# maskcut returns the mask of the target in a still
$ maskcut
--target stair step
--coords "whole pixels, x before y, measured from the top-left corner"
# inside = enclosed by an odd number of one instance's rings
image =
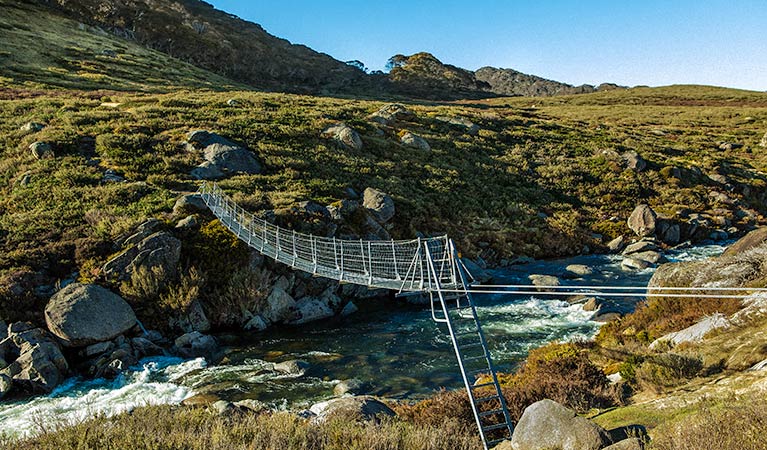
[[[476,389],[489,386],[495,386],[495,383],[493,382],[487,382],[489,383],[476,384],[471,386],[472,389]]]
[[[481,403],[487,401],[493,400],[495,399],[499,399],[499,396],[496,394],[491,396],[485,397],[483,397],[475,399],[475,403]]]
[[[468,376],[473,376],[481,374],[488,374],[490,373],[490,369],[488,368],[486,369],[480,369],[466,372],[468,378]]]
[[[486,360],[487,359],[486,355],[483,354],[483,355],[468,357],[464,357],[463,359],[464,363],[467,362],[475,361],[484,359]]]
[[[497,410],[492,410],[479,413],[480,418],[485,417],[495,414],[500,414],[504,412],[503,409],[495,409]]]
[[[490,431],[503,428],[507,428],[508,426],[506,422],[504,422],[499,424],[483,427],[483,431]]]
[[[473,342],[475,343],[471,343],[463,345],[459,345],[460,349],[462,350],[474,348],[478,347],[482,347],[482,342]]]
[[[508,438],[501,438],[503,439],[499,439],[487,442],[487,447],[490,448],[494,447],[497,444],[499,444],[505,441],[511,440]]]

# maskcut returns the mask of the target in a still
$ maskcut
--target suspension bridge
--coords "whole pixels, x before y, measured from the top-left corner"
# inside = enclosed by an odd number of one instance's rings
[[[744,292],[761,291],[765,289],[725,288],[622,287],[614,286],[577,286],[478,285],[460,258],[454,242],[447,236],[402,240],[379,241],[347,240],[310,235],[279,227],[245,210],[237,204],[215,183],[203,183],[198,191],[205,203],[222,224],[244,242],[264,255],[298,270],[341,282],[397,291],[401,294],[418,293],[429,296],[433,321],[446,326],[484,447],[488,449],[512,437],[514,426],[498,381],[494,364],[478,316],[473,294],[499,294],[569,296],[579,293],[597,294],[601,296],[643,297],[745,298]]]

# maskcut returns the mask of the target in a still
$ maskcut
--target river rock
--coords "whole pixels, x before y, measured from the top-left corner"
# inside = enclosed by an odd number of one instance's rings
[[[30,144],[29,149],[34,157],[39,160],[43,159],[47,159],[54,158],[54,153],[51,145],[45,142],[38,141]]]
[[[346,394],[359,394],[362,389],[363,389],[364,383],[357,379],[350,379],[348,380],[343,380],[334,386],[334,395],[340,396]]]
[[[319,298],[309,297],[305,297],[298,300],[295,305],[296,313],[296,318],[289,321],[288,323],[295,325],[302,324],[327,318],[332,317],[334,314],[333,309],[329,306],[327,302]]]
[[[492,280],[492,275],[488,272],[483,269],[475,262],[469,258],[465,257],[462,257],[461,260],[466,268],[473,278],[481,283],[485,283]]]
[[[650,250],[636,253],[633,253],[629,256],[633,259],[647,262],[651,264],[657,264],[661,263],[666,262],[666,258],[659,252]]]
[[[85,357],[90,357],[98,355],[112,349],[113,345],[111,341],[103,341],[105,342],[100,342],[87,346],[82,352]]]
[[[183,400],[181,403],[183,406],[192,407],[209,406],[218,401],[221,400],[220,397],[214,394],[205,393],[203,394],[196,394]]]
[[[621,262],[621,266],[628,269],[643,270],[652,267],[652,264],[646,261],[645,261],[628,256],[623,258]]]
[[[256,314],[247,321],[243,327],[244,330],[251,331],[262,331],[268,328],[268,325],[265,319],[260,315]]]
[[[136,317],[132,309],[125,300],[121,297],[102,287],[91,284],[72,283],[59,291],[49,301],[45,309],[45,319],[49,330],[63,342],[65,346],[84,346],[109,340],[129,330],[137,324]]]
[[[434,118],[439,121],[455,127],[462,128],[470,135],[475,136],[479,133],[480,127],[471,121],[465,118],[454,116],[438,116]]]
[[[568,278],[576,278],[585,276],[592,275],[594,272],[592,268],[586,265],[580,264],[571,264],[565,267],[565,272],[564,276]]]
[[[300,376],[304,374],[304,372],[311,366],[306,361],[300,360],[289,360],[283,362],[277,363],[273,365],[273,370],[287,374]]]
[[[203,308],[202,303],[196,299],[191,301],[187,307],[177,315],[171,316],[167,321],[172,328],[181,330],[188,333],[193,331],[204,332],[210,330],[211,324]]]
[[[533,274],[527,276],[534,286],[560,286],[561,283],[557,277],[549,275]]]
[[[363,143],[361,137],[354,129],[343,123],[340,123],[329,127],[323,131],[322,135],[327,138],[330,138],[339,144],[352,150],[360,151],[363,147]]]
[[[385,223],[392,219],[395,213],[395,205],[393,199],[385,193],[374,188],[368,187],[363,193],[363,205],[374,217],[379,223]]]
[[[12,386],[12,378],[4,373],[0,372],[0,400],[11,390]]]
[[[702,341],[706,334],[713,330],[728,327],[730,324],[729,320],[721,313],[715,313],[710,316],[704,318],[693,325],[680,331],[669,333],[657,339],[649,345],[651,349],[655,349],[662,342],[667,342],[674,346],[687,342],[698,342]]]
[[[606,244],[611,253],[616,253],[621,251],[625,245],[625,237],[621,235],[617,237]]]
[[[344,418],[355,418],[359,420],[379,422],[381,416],[395,416],[396,414],[393,410],[380,401],[373,397],[367,396],[356,396],[333,399],[312,405],[310,411],[316,415],[314,421],[319,422],[323,422],[333,415],[337,415]]]
[[[584,311],[590,312],[597,311],[603,302],[602,300],[596,297],[590,297],[584,302],[582,307]]]
[[[159,268],[165,277],[171,278],[175,277],[180,256],[181,248],[181,241],[168,232],[157,232],[148,236],[135,245],[130,247],[107,262],[103,267],[104,275],[113,276],[120,280],[128,280],[134,271],[141,267],[149,271],[155,268]]]
[[[273,323],[289,320],[295,315],[296,302],[281,285],[275,284],[270,294],[267,298],[266,305],[262,313],[263,317],[267,320]]]
[[[420,136],[414,133],[408,131],[403,134],[400,138],[400,142],[405,145],[414,148],[429,152],[431,148],[427,140]]]
[[[653,251],[659,249],[655,242],[648,240],[644,239],[637,242],[631,244],[626,247],[622,253],[624,255],[629,255],[642,252],[649,251]]]
[[[542,450],[547,449],[576,450],[598,450],[612,443],[606,431],[592,422],[579,416],[573,411],[549,399],[544,399],[527,407],[515,428],[511,443],[514,450]]]
[[[402,121],[406,121],[414,119],[415,115],[403,105],[395,103],[383,106],[377,111],[369,116],[370,120],[377,123],[388,126],[393,122]]]
[[[161,355],[164,353],[163,349],[148,339],[143,337],[138,337],[131,339],[131,344],[138,358],[149,356]]]
[[[197,331],[185,334],[177,338],[174,343],[177,351],[183,357],[188,358],[203,357],[207,359],[212,359],[218,348],[215,338],[211,336],[203,334]]]
[[[658,230],[658,237],[665,243],[669,245],[675,245],[679,243],[681,239],[681,230],[680,225],[676,223],[672,223],[664,222],[664,226]]]
[[[27,323],[13,323],[9,328],[8,339],[14,346],[13,352],[19,356],[5,368],[0,370],[0,374],[12,379],[13,389],[17,387],[26,392],[34,394],[49,393],[67,377],[69,370],[69,366],[59,346],[47,331]]]
[[[343,317],[356,313],[359,309],[358,308],[353,302],[349,301],[343,308],[339,314]]]

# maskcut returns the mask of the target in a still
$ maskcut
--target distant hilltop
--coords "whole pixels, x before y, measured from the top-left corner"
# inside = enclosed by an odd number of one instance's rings
[[[33,16],[38,20],[19,25],[18,29],[34,32],[31,27],[45,23],[56,24],[56,29],[79,28],[71,31],[97,33],[101,43],[105,37],[112,40],[117,51],[107,48],[97,51],[100,58],[118,58],[113,63],[119,63],[120,51],[128,41],[200,69],[190,87],[200,86],[200,78],[207,71],[212,84],[221,84],[221,79],[258,90],[314,94],[340,94],[373,96],[390,95],[439,100],[448,100],[502,96],[543,96],[577,94],[619,88],[613,84],[575,86],[508,69],[484,67],[474,72],[444,63],[430,53],[422,52],[408,56],[395,54],[389,61],[390,73],[376,72],[368,73],[359,61],[342,62],[328,55],[271,35],[259,25],[219,10],[201,0],[135,0],[128,2],[113,0],[33,0],[25,5],[6,0],[0,0],[3,8],[25,8],[24,16]],[[42,55],[36,52],[18,52],[0,68],[0,73],[17,83],[33,78],[39,85],[40,77],[24,72],[41,64],[31,59],[49,57],[44,66],[60,70],[48,70],[55,74],[79,66],[80,73],[94,69],[93,64],[83,64],[83,57],[69,47],[59,55]],[[13,23],[0,30],[0,37],[12,47],[28,48],[28,42],[22,42]],[[38,42],[46,49],[61,47],[61,41],[73,35],[68,33],[60,39],[47,27],[34,34],[38,40],[54,40],[50,43]],[[114,75],[103,70],[88,80],[105,89],[120,89],[131,82],[109,85]],[[47,77],[48,85],[61,86],[54,77]],[[136,61],[143,58],[135,53],[131,57]],[[123,79],[131,74],[121,72]]]

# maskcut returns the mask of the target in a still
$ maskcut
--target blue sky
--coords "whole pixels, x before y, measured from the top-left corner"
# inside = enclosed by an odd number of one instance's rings
[[[262,25],[269,33],[329,54],[339,60],[360,60],[371,69],[383,69],[388,58],[394,55],[428,51],[444,62],[473,70],[486,65],[509,68],[573,84],[612,82],[627,85],[706,84],[767,91],[767,0],[653,0],[571,1],[539,0],[535,1],[493,0],[456,1],[452,0],[399,0],[377,1],[349,0],[207,0],[216,7]]]

